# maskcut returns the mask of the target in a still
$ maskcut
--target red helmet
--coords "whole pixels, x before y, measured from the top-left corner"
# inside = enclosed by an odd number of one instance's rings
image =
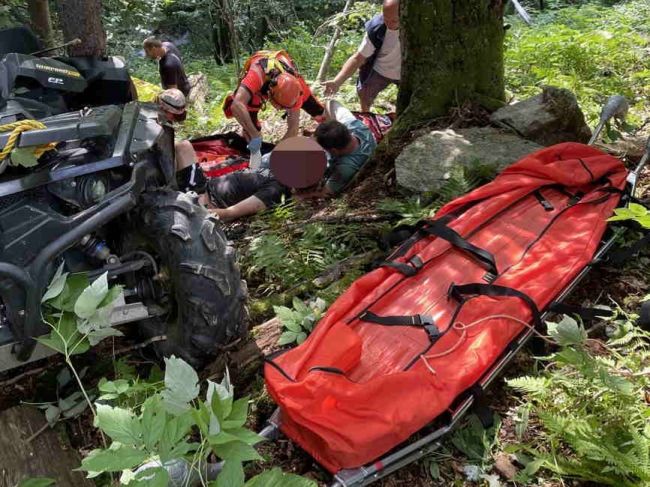
[[[294,109],[299,107],[303,93],[300,81],[294,76],[288,73],[282,73],[271,81],[269,93],[271,101],[277,108],[284,109]]]

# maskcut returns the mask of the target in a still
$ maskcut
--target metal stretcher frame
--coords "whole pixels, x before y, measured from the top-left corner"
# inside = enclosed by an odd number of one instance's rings
[[[405,446],[401,446],[370,464],[354,469],[344,469],[336,473],[329,487],[360,487],[369,485],[428,455],[441,447],[441,439],[453,430],[463,418],[465,414],[477,401],[478,394],[485,390],[503,371],[534,334],[533,327],[524,329],[519,337],[504,352],[502,356],[484,375],[472,389],[477,392],[472,392],[449,412],[450,418],[446,424]],[[586,266],[556,298],[554,302],[563,302],[583,280],[594,266],[604,261],[607,254],[613,247],[622,230],[613,228],[604,238],[591,263]],[[650,158],[650,137],[647,142],[645,152],[638,166],[628,174],[626,190],[622,196],[619,207],[627,207],[634,197],[637,187],[638,177]],[[268,440],[275,440],[280,436],[281,414],[278,407],[260,434]],[[592,145],[604,127],[601,114],[601,121],[589,144]],[[542,322],[553,312],[547,309],[542,311]],[[608,108],[606,104],[603,113]]]

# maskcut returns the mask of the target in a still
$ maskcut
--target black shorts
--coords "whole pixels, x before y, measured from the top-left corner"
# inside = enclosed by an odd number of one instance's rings
[[[220,177],[209,180],[207,186],[207,193],[212,203],[218,208],[226,208],[235,205],[240,202],[251,196],[255,196],[264,203],[268,209],[282,202],[283,196],[288,197],[289,193],[288,189],[273,178],[256,172],[243,171],[233,173]]]
[[[196,163],[191,166],[184,168],[176,173],[176,177],[178,189],[183,192],[193,191],[197,193],[202,193],[206,191],[207,179],[199,164]]]

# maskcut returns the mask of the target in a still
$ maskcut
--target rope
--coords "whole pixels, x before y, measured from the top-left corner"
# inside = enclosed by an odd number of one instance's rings
[[[429,362],[430,360],[444,357],[451,354],[459,348],[467,336],[467,330],[483,322],[495,319],[504,319],[511,320],[532,330],[534,334],[541,338],[546,342],[551,344],[555,343],[535,329],[534,325],[515,317],[508,315],[493,315],[481,318],[469,324],[458,322],[451,326],[453,330],[460,332],[460,337],[454,345],[448,349],[438,354],[421,355],[420,357],[427,368],[433,375],[438,375]]]
[[[10,156],[17,144],[20,136],[24,132],[36,129],[44,129],[47,127],[42,123],[35,120],[22,120],[10,124],[0,125],[0,133],[12,131],[7,142],[3,149],[0,152],[0,162],[3,161]],[[33,153],[36,159],[40,158],[44,153],[55,148],[56,144],[54,143],[48,143],[33,148]]]

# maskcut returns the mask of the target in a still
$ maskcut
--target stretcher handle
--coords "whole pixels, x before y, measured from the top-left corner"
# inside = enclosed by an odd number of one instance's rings
[[[607,100],[601,109],[600,120],[598,125],[594,131],[588,145],[593,145],[599,137],[606,124],[613,118],[620,120],[624,120],[629,110],[629,104],[626,98],[621,95],[612,95]]]

